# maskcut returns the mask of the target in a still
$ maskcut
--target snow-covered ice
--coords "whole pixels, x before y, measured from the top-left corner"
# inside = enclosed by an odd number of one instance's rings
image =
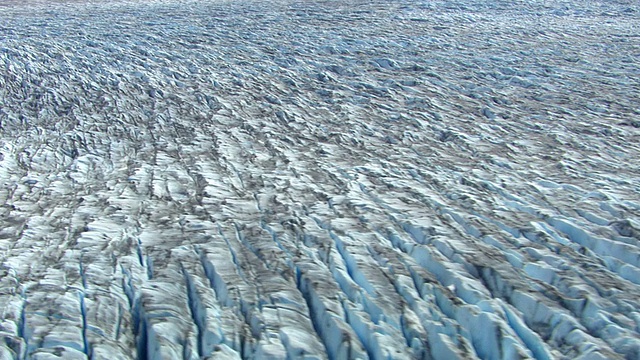
[[[276,1],[166,0],[116,1],[0,1],[0,359],[640,359],[640,6],[634,1],[421,1]]]

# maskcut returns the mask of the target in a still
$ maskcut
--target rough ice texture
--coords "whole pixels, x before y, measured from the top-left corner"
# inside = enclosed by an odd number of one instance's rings
[[[554,1],[247,1],[31,1],[0,4],[0,359],[412,359],[640,359],[640,91],[638,2]]]

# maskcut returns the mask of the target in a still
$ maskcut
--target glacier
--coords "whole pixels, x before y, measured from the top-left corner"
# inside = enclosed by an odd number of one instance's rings
[[[640,9],[633,1],[359,0],[354,1],[98,0],[8,1],[0,2],[0,360],[17,359],[640,359]]]

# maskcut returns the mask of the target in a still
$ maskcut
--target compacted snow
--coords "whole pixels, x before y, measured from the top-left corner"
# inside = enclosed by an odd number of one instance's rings
[[[0,3],[0,359],[412,359],[640,359],[640,7],[636,1],[503,1],[499,0],[425,1],[247,1],[33,1]]]

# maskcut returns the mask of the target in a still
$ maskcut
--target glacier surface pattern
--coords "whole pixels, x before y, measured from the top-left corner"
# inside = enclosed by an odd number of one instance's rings
[[[635,1],[389,1],[210,1],[0,2],[0,359],[367,359],[640,359],[640,8]]]

